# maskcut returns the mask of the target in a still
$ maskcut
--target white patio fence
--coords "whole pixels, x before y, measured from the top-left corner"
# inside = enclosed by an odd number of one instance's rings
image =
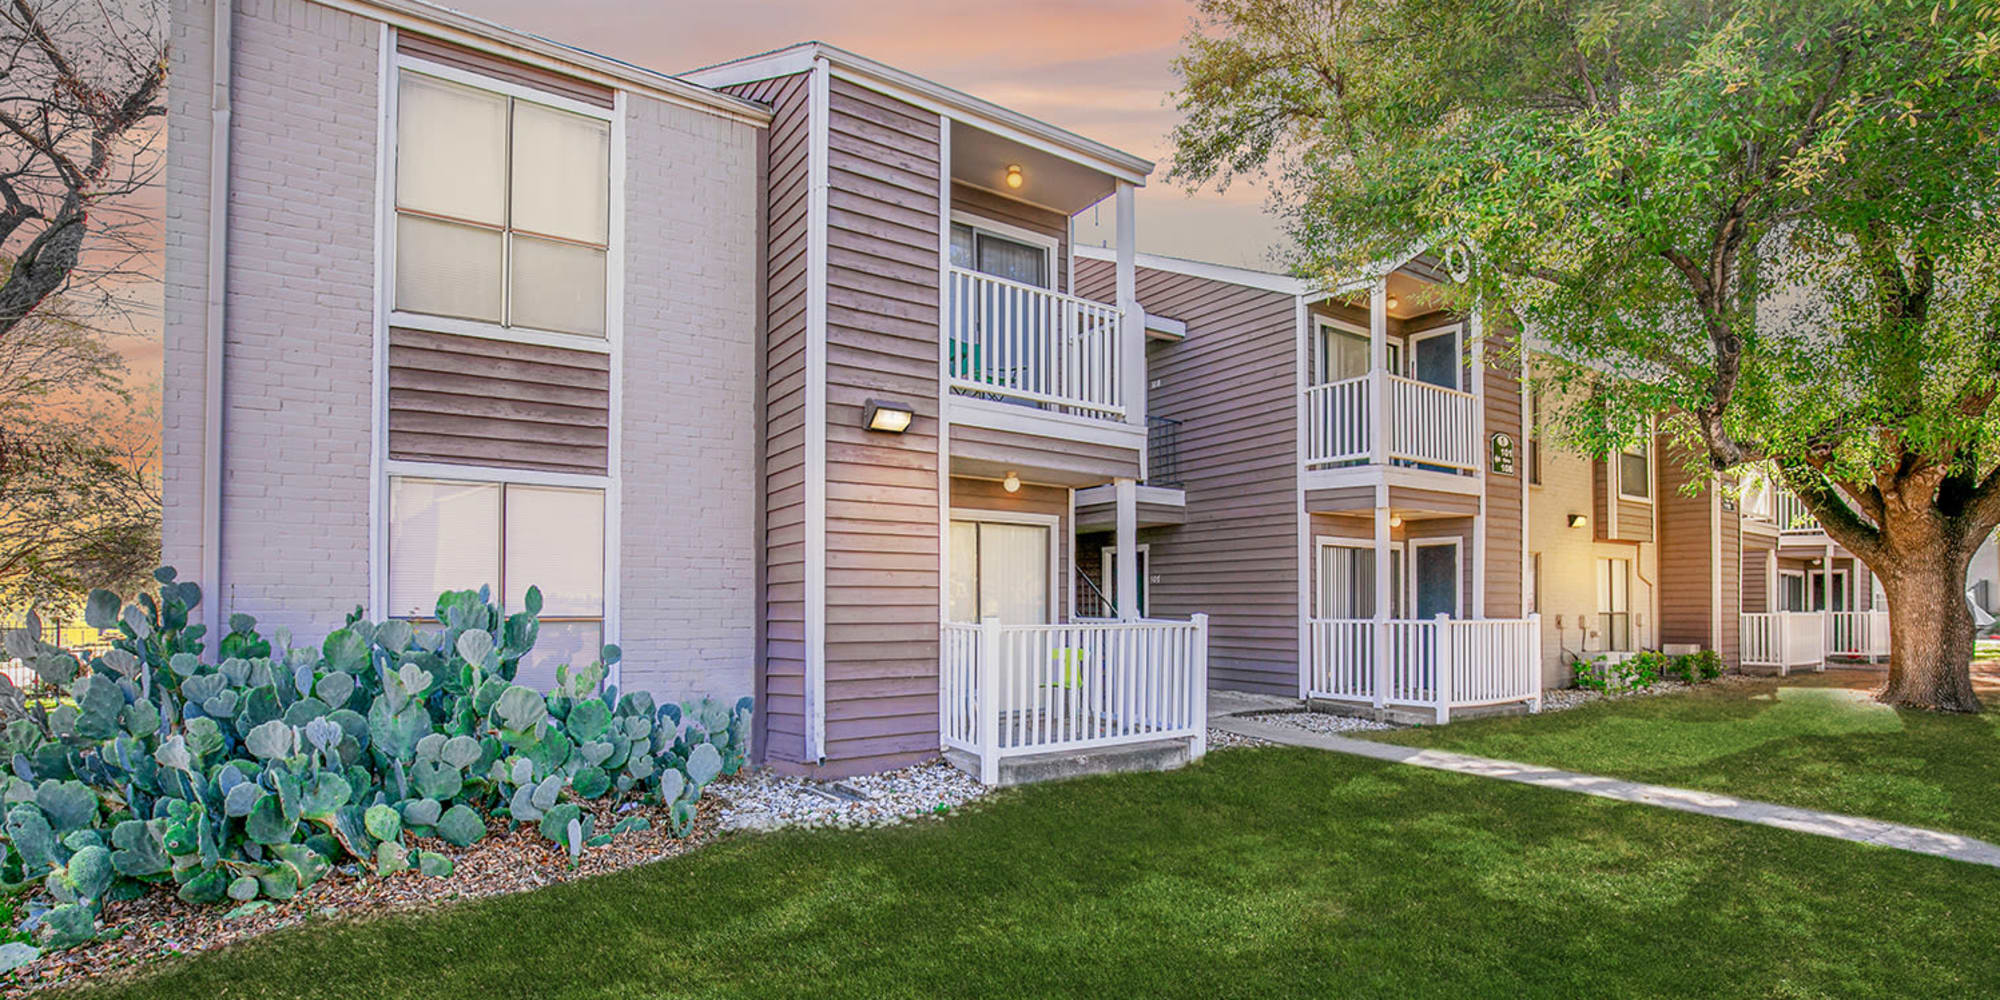
[[[983,783],[997,784],[1000,761],[1005,757],[1064,751],[1080,751],[1146,741],[1187,738],[1192,758],[1205,753],[1207,701],[1207,615],[1197,614],[1188,621],[1148,620],[1037,625],[1003,625],[991,617],[978,624],[945,623],[940,684],[941,743],[977,756]]]
[[[1886,657],[1889,653],[1889,618],[1887,610],[1869,611],[1827,611],[1747,613],[1741,615],[1742,662],[1747,666],[1776,667],[1782,676],[1795,668],[1807,667],[1823,671],[1829,656]]]
[[[1438,723],[1448,722],[1452,710],[1522,701],[1538,712],[1541,702],[1540,623],[1538,614],[1522,619],[1453,619],[1443,616],[1431,620],[1313,619],[1308,623],[1309,697],[1387,707],[1431,707]]]

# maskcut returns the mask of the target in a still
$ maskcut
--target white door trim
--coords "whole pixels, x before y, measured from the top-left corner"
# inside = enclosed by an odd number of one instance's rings
[[[1045,587],[1048,620],[1057,624],[1061,618],[1057,580],[1062,571],[1060,541],[1062,521],[1061,515],[953,507],[947,523],[947,537],[941,541],[949,548],[949,521],[961,521],[1036,526],[1048,529],[1048,579]],[[949,620],[948,596],[944,611],[945,618]],[[947,595],[950,581],[944,583]]]
[[[1408,553],[1405,557],[1405,607],[1412,616],[1417,615],[1417,550],[1430,547],[1451,546],[1454,550],[1454,571],[1453,578],[1454,600],[1454,618],[1463,618],[1466,610],[1464,547],[1462,538],[1454,536],[1409,539],[1406,543]]]

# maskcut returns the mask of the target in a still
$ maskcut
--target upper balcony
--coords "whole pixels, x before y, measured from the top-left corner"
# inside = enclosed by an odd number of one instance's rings
[[[1438,287],[1449,280],[1439,259],[1421,253],[1375,277],[1359,280],[1308,306],[1305,384],[1300,401],[1302,429],[1301,463],[1317,487],[1354,483],[1395,470],[1398,477],[1421,482],[1428,488],[1470,493],[1485,460],[1483,367],[1478,320],[1444,309]]]
[[[1087,417],[1124,420],[1127,414],[1124,309],[963,267],[951,267],[947,275],[948,340],[946,362],[949,384],[955,392],[975,398],[1015,402]]]

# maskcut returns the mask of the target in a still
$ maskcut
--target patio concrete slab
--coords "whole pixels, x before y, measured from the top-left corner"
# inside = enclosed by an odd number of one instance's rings
[[[1415,748],[1313,732],[1294,727],[1258,722],[1211,710],[1210,728],[1282,744],[1304,747],[1596,796],[1942,857],[1968,863],[2000,867],[2000,846],[1967,836],[1866,818],[1786,806],[1709,792],[1643,783],[1433,749]]]

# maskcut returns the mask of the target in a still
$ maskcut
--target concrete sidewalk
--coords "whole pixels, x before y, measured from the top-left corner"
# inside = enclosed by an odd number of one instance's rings
[[[1300,701],[1230,692],[1223,704],[1239,704],[1233,712],[1216,708],[1219,692],[1211,692],[1210,728],[1277,743],[1341,753],[1642,804],[1936,856],[1969,863],[2000,867],[2000,846],[1970,837],[1877,820],[1785,806],[1706,792],[1642,783],[1432,749],[1415,748],[1306,731],[1297,727],[1259,722],[1240,717],[1241,713],[1298,710]]]

